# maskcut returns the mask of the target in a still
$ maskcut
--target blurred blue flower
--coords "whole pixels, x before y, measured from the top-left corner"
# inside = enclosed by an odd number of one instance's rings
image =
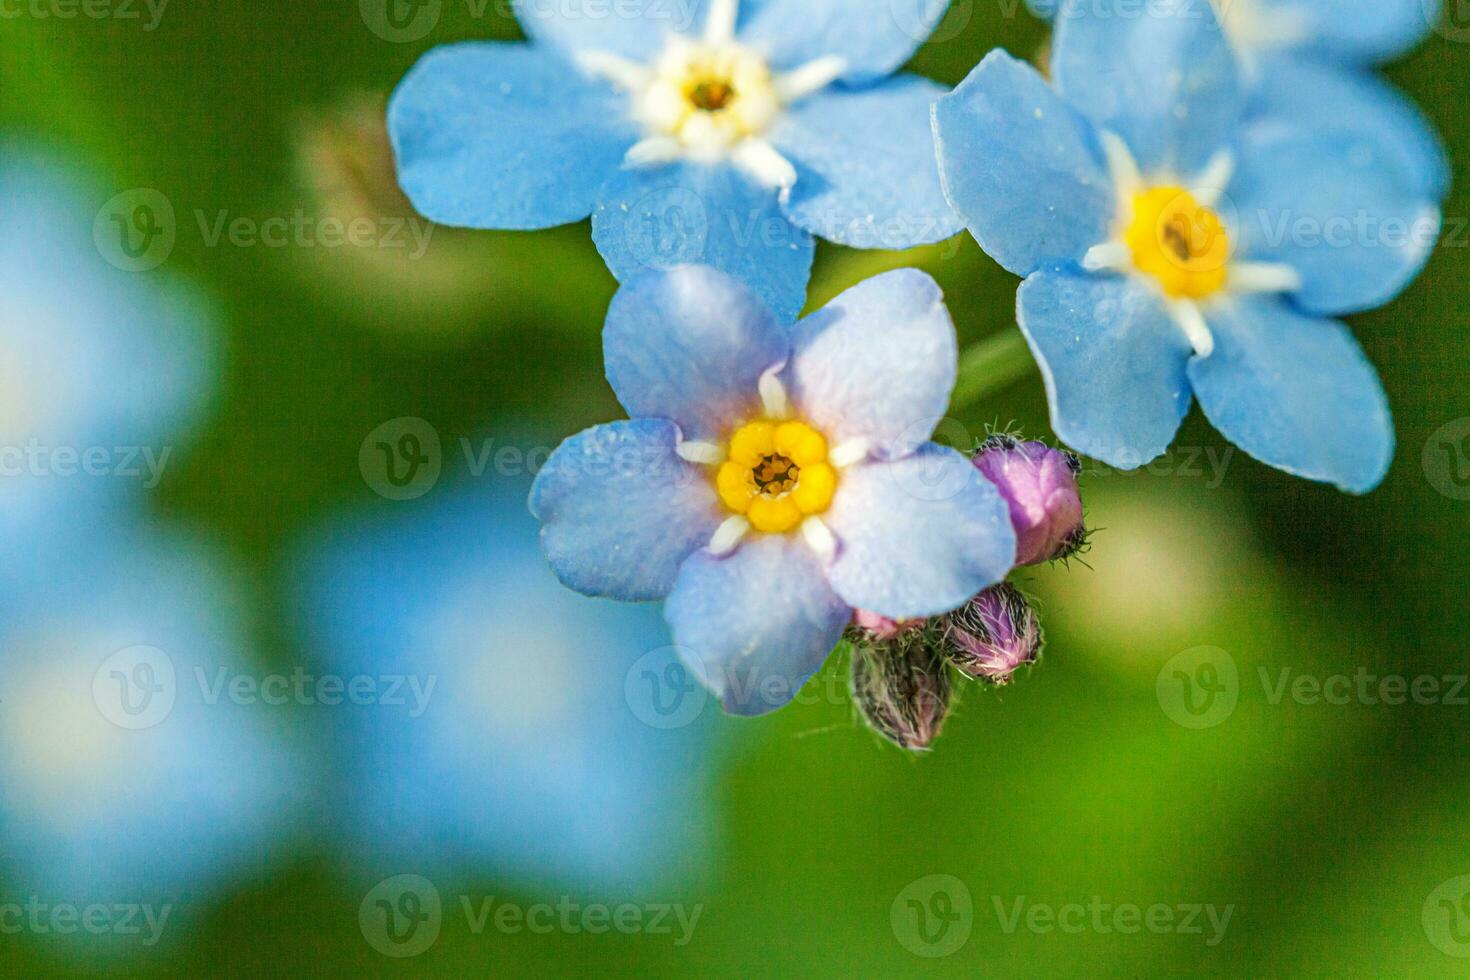
[[[495,229],[539,229],[592,218],[594,241],[619,280],[645,268],[694,263],[708,264],[745,281],[780,315],[793,319],[804,305],[815,235],[853,247],[899,249],[943,240],[962,230],[940,190],[927,118],[941,87],[914,74],[893,75],[943,17],[949,0],[628,0],[611,15],[570,4],[517,3],[517,14],[532,43],[467,43],[434,50],[403,81],[390,104],[389,123],[404,189],[420,212],[442,224]]]
[[[342,705],[332,716],[343,776],[335,831],[353,858],[380,873],[485,874],[508,883],[620,895],[691,873],[718,845],[708,807],[709,734],[702,692],[679,670],[656,612],[585,599],[560,587],[542,560],[521,483],[515,488],[443,490],[431,505],[382,519],[333,526],[317,536],[299,563],[304,620],[327,670],[342,677],[386,680],[379,690],[398,692],[375,702]]]
[[[1435,201],[1442,201],[1449,190],[1450,170],[1446,153],[1435,131],[1413,103],[1371,71],[1372,66],[1406,54],[1429,34],[1442,15],[1441,0],[1211,0],[1227,39],[1240,62],[1250,118],[1282,120],[1299,129],[1348,133],[1354,140],[1376,142],[1379,152],[1396,160],[1407,184]],[[1095,0],[1084,0],[1069,14],[1061,0],[1027,0],[1033,11],[1042,17],[1087,15]],[[1150,15],[1143,8],[1130,4],[1133,18]],[[1193,5],[1190,15],[1198,17],[1206,13],[1202,5]]]
[[[289,731],[261,707],[207,694],[219,672],[247,672],[249,643],[238,591],[211,551],[194,539],[144,526],[129,528],[92,524],[43,535],[4,563],[0,576],[0,869],[7,895],[35,895],[48,904],[169,903],[173,922],[197,912],[212,892],[261,872],[282,849],[307,785]]]
[[[1243,101],[1236,60],[1211,16],[1184,0],[1160,0],[1149,17],[1121,17],[1100,0],[1059,20],[1052,63],[1055,89],[1030,67],[996,51],[935,108],[935,124],[946,191],[984,249],[1009,271],[1027,278],[1019,293],[1019,320],[1043,371],[1056,432],[1073,448],[1122,468],[1135,468],[1165,452],[1195,397],[1217,429],[1256,458],[1295,474],[1365,493],[1381,481],[1392,459],[1393,429],[1381,383],[1345,326],[1324,317],[1376,308],[1394,298],[1421,270],[1438,236],[1439,208],[1401,180],[1395,161],[1378,144],[1343,131],[1297,130],[1277,120],[1242,125]]]
[[[908,268],[870,279],[788,329],[743,285],[708,267],[688,267],[631,279],[614,298],[603,337],[608,380],[633,420],[595,427],[563,443],[538,476],[531,498],[547,556],[565,585],[582,592],[631,601],[663,599],[680,655],[732,713],[752,715],[779,709],[820,668],[858,607],[897,620],[947,613],[1007,574],[1017,552],[1005,502],[962,454],[927,441],[947,408],[956,377],[956,337],[938,286],[924,273]]]
[[[176,459],[200,415],[213,380],[214,358],[207,311],[196,292],[156,271],[143,274],[124,271],[105,260],[93,236],[94,220],[107,196],[61,158],[18,144],[0,141],[0,533],[13,533],[40,520],[70,519],[84,509],[126,503],[154,484]]]

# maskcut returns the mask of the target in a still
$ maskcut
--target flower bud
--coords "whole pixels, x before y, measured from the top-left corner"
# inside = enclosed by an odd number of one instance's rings
[[[908,751],[926,751],[938,736],[950,711],[952,688],[947,665],[937,646],[938,633],[933,629],[909,630],[894,641],[883,642],[864,637],[854,638],[852,645],[852,694],[854,703],[869,726],[890,742]]]
[[[979,594],[958,610],[944,617],[944,649],[951,662],[966,676],[998,685],[1008,684],[1022,665],[1034,663],[1039,657],[1044,643],[1044,636],[1039,620],[1027,599],[1010,584],[1001,584]]]
[[[897,621],[859,608],[854,614],[853,625],[871,638],[884,641],[893,640],[906,633],[923,626],[925,621],[921,619]]]
[[[1078,482],[1081,467],[1076,455],[1034,441],[1023,442],[1007,434],[990,436],[973,457],[974,464],[986,478],[996,485],[1008,505],[1017,540],[1017,565],[1034,565],[1071,556],[1079,550],[1086,537],[1083,509]]]

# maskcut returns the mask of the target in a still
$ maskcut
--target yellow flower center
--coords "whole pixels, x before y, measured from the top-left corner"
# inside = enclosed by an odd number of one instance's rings
[[[720,499],[732,513],[746,517],[754,530],[770,533],[785,533],[796,529],[806,517],[820,514],[828,508],[836,491],[837,475],[829,461],[827,439],[805,423],[760,421],[743,426],[731,438],[727,459],[718,470],[716,481]]]
[[[1203,299],[1225,287],[1231,250],[1230,235],[1215,210],[1201,204],[1193,194],[1181,187],[1163,186],[1141,192],[1134,197],[1132,218],[1124,237],[1138,270],[1156,278],[1168,296],[1178,299]]]
[[[654,65],[654,81],[638,96],[638,115],[652,131],[673,136],[687,147],[713,151],[726,150],[749,137],[761,134],[782,109],[772,73],[762,56],[737,43],[712,44],[675,38]]]

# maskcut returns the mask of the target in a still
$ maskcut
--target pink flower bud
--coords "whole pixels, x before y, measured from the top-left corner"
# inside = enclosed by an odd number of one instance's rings
[[[1017,540],[1017,565],[1035,565],[1074,555],[1085,540],[1084,516],[1078,481],[1081,465],[1073,454],[1051,448],[1040,442],[1022,442],[1009,435],[994,435],[984,443],[973,458],[974,464],[989,481],[996,485],[1008,505]]]
[[[966,676],[998,685],[1008,684],[1021,666],[1035,662],[1039,658],[1044,640],[1039,620],[1025,597],[1008,583],[984,591],[963,607],[945,617],[944,637],[946,652],[951,662]]]

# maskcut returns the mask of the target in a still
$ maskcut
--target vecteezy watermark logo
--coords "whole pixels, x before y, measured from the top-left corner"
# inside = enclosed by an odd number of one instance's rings
[[[173,710],[177,695],[177,680],[173,660],[163,651],[153,646],[139,645],[121,650],[107,658],[99,667],[93,678],[93,698],[100,712],[107,720],[124,729],[143,730],[156,726],[165,720]]]
[[[905,35],[919,42],[942,43],[956,38],[967,28],[973,17],[975,0],[955,0],[946,7],[938,0],[889,0],[890,15],[893,21]],[[934,25],[936,8],[943,11],[938,23]]]
[[[1425,444],[1422,456],[1423,470],[1430,485],[1443,496],[1455,500],[1470,500],[1470,416],[1447,423],[1434,433]]]
[[[622,232],[629,253],[643,266],[653,268],[684,264],[697,264],[704,259],[711,228],[711,219],[708,207],[700,196],[686,187],[674,185],[652,191],[641,198],[627,212],[610,212],[607,220],[624,222]]]
[[[401,417],[389,421],[375,429],[364,439],[359,452],[359,469],[367,485],[380,496],[393,501],[410,501],[424,496],[438,483],[442,466],[442,449],[439,434],[431,424],[421,418]]]
[[[70,935],[79,933],[94,936],[140,937],[142,947],[153,947],[159,942],[174,907],[167,903],[157,907],[151,904],[121,903],[108,904],[96,903],[82,905],[66,902],[55,903],[42,901],[39,896],[32,895],[22,904],[18,902],[0,903],[0,936],[27,933],[35,935]]]
[[[626,935],[672,936],[675,947],[688,945],[704,909],[702,903],[692,906],[664,903],[607,905],[596,903],[583,905],[564,895],[556,902],[524,906],[498,900],[495,896],[462,894],[457,899],[468,933],[478,937],[491,928],[502,934],[604,934],[614,931]],[[364,938],[376,951],[393,958],[410,958],[424,953],[438,940],[445,922],[444,905],[439,892],[430,880],[418,875],[404,874],[383,880],[367,893],[359,907],[359,924]]]
[[[93,20],[137,21],[142,23],[142,29],[146,34],[156,30],[160,23],[169,0],[0,0],[0,20],[32,19],[69,21],[81,18]]]
[[[194,675],[204,705],[215,706],[224,700],[241,705],[262,704],[275,707],[294,705],[305,707],[349,705],[404,709],[408,719],[419,719],[427,711],[438,681],[436,673],[425,676],[400,674],[358,675],[313,674],[298,666],[289,674],[272,674],[261,677],[231,672],[228,667],[220,666],[211,675],[202,667],[194,667]]]
[[[1058,932],[1075,935],[1085,933],[1130,935],[1146,931],[1155,935],[1206,936],[1205,945],[1213,948],[1222,942],[1235,909],[1233,904],[1221,905],[1196,903],[1154,903],[1144,907],[1133,903],[1111,903],[1094,894],[1086,903],[1072,902],[1059,905],[1029,902],[1025,895],[1008,900],[996,894],[992,901],[999,926],[1004,934],[1010,935],[1023,925],[1030,933],[1042,935]]]
[[[1445,955],[1457,958],[1470,958],[1470,875],[1461,875],[1444,882],[1434,889],[1426,899],[1422,908],[1421,918],[1425,933],[1430,942]]]
[[[890,922],[894,935],[905,948],[916,955],[928,958],[946,957],[958,951],[969,939],[973,926],[973,904],[971,894],[963,881],[951,875],[938,874],[925,877],[911,883],[898,894],[890,909]]]
[[[169,258],[177,241],[177,225],[172,203],[159,191],[149,188],[135,188],[118,194],[109,200],[98,212],[94,220],[93,239],[99,254],[113,266],[127,272],[143,272],[156,268]]]
[[[643,723],[657,729],[668,730],[683,728],[693,723],[704,710],[709,697],[704,688],[688,669],[677,648],[672,646],[654,649],[637,659],[626,674],[624,687],[625,699],[634,715]]]
[[[420,875],[402,874],[381,881],[366,894],[359,908],[359,926],[366,941],[378,952],[392,958],[407,958],[421,955],[437,941],[442,927],[443,911],[440,895],[433,883]]]
[[[443,8],[443,0],[359,0],[359,10],[364,23],[375,35],[391,43],[409,43],[420,40],[427,36],[439,22]]]
[[[1461,43],[1470,42],[1470,0],[1428,0],[1419,0],[1421,11],[1427,23],[1439,34],[1451,42]]]
[[[1199,646],[1182,652],[1171,658],[1160,671],[1156,683],[1156,693],[1159,704],[1169,718],[1185,728],[1204,729],[1220,725],[1229,718],[1236,708],[1240,693],[1238,670],[1234,659],[1225,651],[1217,647]]]

